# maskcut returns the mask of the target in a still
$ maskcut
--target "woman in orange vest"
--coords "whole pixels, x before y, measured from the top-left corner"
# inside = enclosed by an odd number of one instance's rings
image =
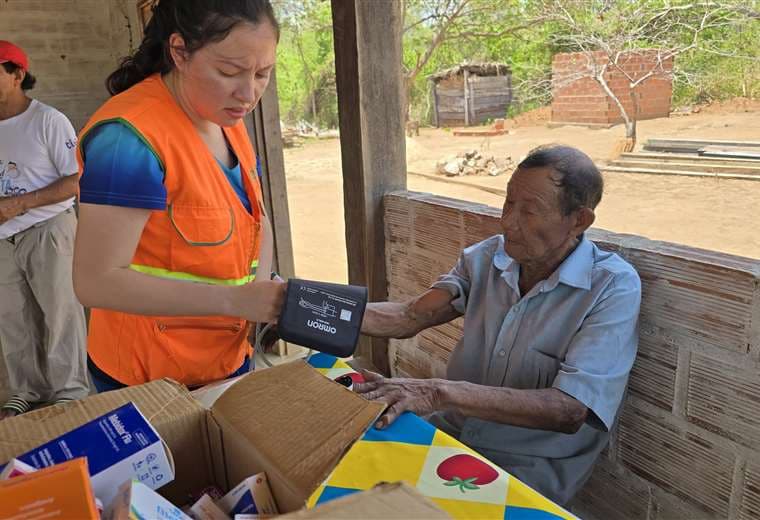
[[[80,134],[78,150],[82,176],[80,183],[80,214],[74,260],[74,285],[81,302],[92,309],[88,342],[88,359],[91,376],[99,391],[143,383],[167,376],[192,387],[247,371],[249,358],[248,323],[276,321],[286,292],[282,281],[271,281],[272,231],[263,207],[255,154],[242,120],[260,100],[274,67],[279,28],[269,0],[161,0],[155,8],[139,49],[108,77],[107,86],[113,97],[97,110]]]

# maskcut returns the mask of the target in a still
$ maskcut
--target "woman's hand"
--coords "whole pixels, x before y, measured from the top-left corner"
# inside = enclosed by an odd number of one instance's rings
[[[276,323],[279,318],[285,298],[287,283],[276,280],[258,280],[237,288],[235,293],[233,314],[252,322],[259,323]]]

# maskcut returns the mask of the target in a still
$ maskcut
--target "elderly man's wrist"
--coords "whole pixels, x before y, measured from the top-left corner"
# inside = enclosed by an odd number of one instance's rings
[[[436,379],[436,386],[438,406],[437,405],[438,411],[450,410],[459,408],[459,404],[462,387],[462,382],[443,379]]]

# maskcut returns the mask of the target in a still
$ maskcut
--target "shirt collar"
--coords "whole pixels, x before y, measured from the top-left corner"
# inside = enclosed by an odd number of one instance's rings
[[[496,268],[502,271],[501,276],[512,289],[514,291],[519,294],[519,264],[504,251],[504,240],[503,236],[499,236],[499,246],[493,257],[493,263]]]
[[[591,276],[594,260],[594,247],[592,242],[583,234],[579,243],[569,256],[561,263],[559,268],[545,281],[543,291],[548,291],[553,289],[560,283],[588,291],[591,287]],[[519,264],[504,251],[503,235],[500,239],[500,246],[494,255],[493,263],[496,268],[504,272],[502,276],[514,281],[515,286],[519,277]]]
[[[555,272],[550,278],[550,280],[557,277],[558,281],[570,286],[586,290],[591,289],[591,276],[594,260],[594,251],[593,243],[586,238],[584,234],[573,252],[566,258]],[[549,288],[553,288],[558,283],[553,283]]]

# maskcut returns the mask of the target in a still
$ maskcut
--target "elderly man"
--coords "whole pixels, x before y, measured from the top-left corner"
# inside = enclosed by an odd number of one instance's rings
[[[0,406],[0,420],[26,412],[36,405],[63,402],[84,397],[88,394],[85,349],[85,318],[83,308],[74,295],[72,280],[72,260],[76,222],[73,206],[78,187],[78,167],[75,154],[76,134],[69,120],[59,111],[27,96],[27,92],[34,87],[36,80],[29,71],[28,58],[22,49],[7,41],[0,41],[0,342],[12,392],[11,398]]]
[[[428,291],[405,303],[373,303],[368,306],[362,328],[364,334],[380,337],[406,338],[464,314],[464,333],[449,361],[446,379],[392,379],[365,372],[366,383],[355,388],[367,398],[388,402],[389,407],[377,426],[384,427],[406,410],[421,415],[558,503],[567,503],[588,478],[597,457],[608,442],[609,432],[617,417],[637,348],[637,323],[641,293],[640,280],[634,269],[616,254],[601,250],[583,234],[595,222],[594,210],[603,195],[602,176],[589,157],[573,147],[550,146],[533,150],[511,176],[501,219],[503,233],[466,248],[451,272],[440,277]]]

